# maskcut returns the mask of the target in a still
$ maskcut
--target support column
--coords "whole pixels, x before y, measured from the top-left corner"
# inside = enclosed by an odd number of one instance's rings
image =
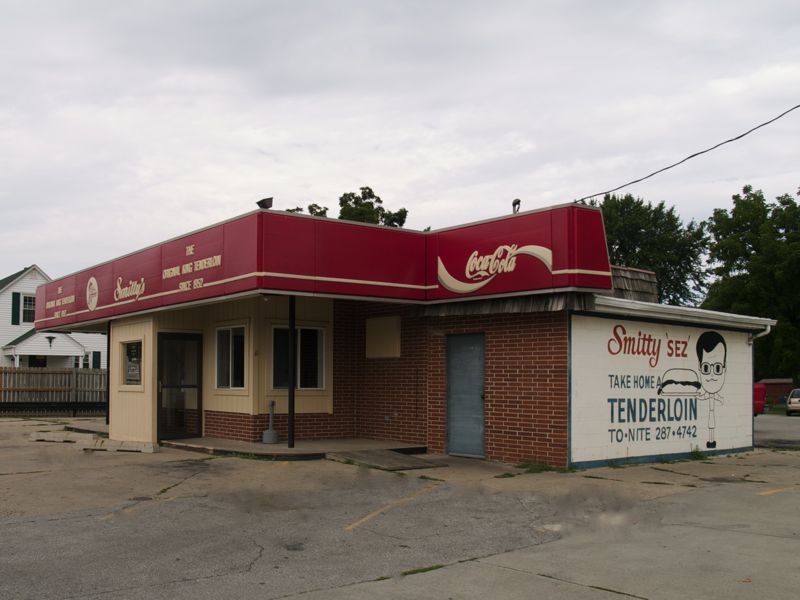
[[[288,448],[294,448],[295,436],[295,401],[297,349],[296,348],[296,329],[295,296],[289,296],[289,324],[288,322],[289,366],[288,403],[288,416],[287,423],[288,435],[287,444]]]
[[[110,378],[111,356],[111,345],[112,323],[110,319],[107,323],[106,332],[107,337],[106,344],[106,362],[105,387],[106,387],[105,394],[105,424],[109,426],[110,420]]]

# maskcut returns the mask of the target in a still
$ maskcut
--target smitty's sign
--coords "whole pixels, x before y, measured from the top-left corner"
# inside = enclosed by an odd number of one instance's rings
[[[573,315],[571,333],[571,396],[570,414],[571,460],[573,464],[590,464],[597,461],[686,454],[696,450],[720,449],[732,450],[752,446],[752,396],[751,351],[746,333]]]

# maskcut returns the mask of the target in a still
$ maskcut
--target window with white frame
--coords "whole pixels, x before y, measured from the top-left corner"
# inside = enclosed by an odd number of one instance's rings
[[[217,329],[217,385],[218,389],[243,389],[245,385],[245,326],[236,326]]]
[[[35,296],[25,295],[22,298],[22,319],[21,319],[23,323],[33,323],[35,319]]]
[[[297,371],[297,389],[324,389],[324,329],[316,328],[298,327],[295,346]],[[289,384],[289,357],[288,350],[289,332],[288,328],[275,327],[273,331],[272,374],[274,389],[287,389]]]

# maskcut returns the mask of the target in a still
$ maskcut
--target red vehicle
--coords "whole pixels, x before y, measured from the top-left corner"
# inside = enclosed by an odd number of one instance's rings
[[[753,406],[754,416],[764,413],[766,402],[766,385],[759,383],[754,384],[753,397]]]

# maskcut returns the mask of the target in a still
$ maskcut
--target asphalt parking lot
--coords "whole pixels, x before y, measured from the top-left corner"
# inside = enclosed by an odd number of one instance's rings
[[[800,451],[767,449],[730,457],[568,473],[526,473],[510,466],[474,460],[447,458],[448,466],[398,474],[327,461],[273,462],[234,458],[216,458],[170,449],[154,454],[84,452],[68,444],[30,442],[29,432],[60,429],[57,421],[0,419],[0,596],[4,598],[520,598],[543,597],[578,598],[794,598],[800,581],[797,553],[800,531]]]
[[[784,447],[800,448],[800,417],[771,414],[758,415],[754,420],[754,441],[756,446],[761,447]]]

